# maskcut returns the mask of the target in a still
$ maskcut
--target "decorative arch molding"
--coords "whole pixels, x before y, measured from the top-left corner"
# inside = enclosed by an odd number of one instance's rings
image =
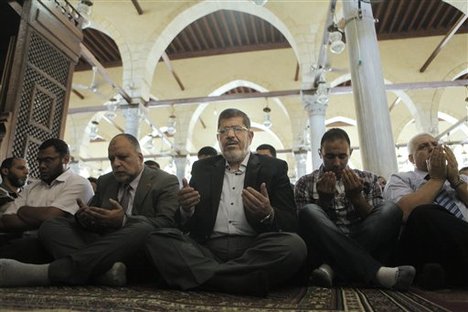
[[[147,82],[146,86],[148,90],[142,89],[141,96],[146,99],[149,91],[149,87],[155,72],[157,63],[167,47],[172,41],[183,29],[194,21],[202,17],[219,10],[230,10],[237,11],[253,15],[266,20],[279,30],[287,40],[291,46],[298,60],[300,61],[296,40],[293,36],[284,22],[271,11],[263,7],[255,5],[253,2],[243,2],[241,6],[239,2],[233,1],[220,2],[208,1],[202,1],[184,10],[173,19],[161,33],[154,33],[150,36],[146,45],[145,50],[149,51],[147,57],[145,66],[141,69],[146,72],[140,74],[142,79]],[[131,80],[131,75],[136,73],[130,73],[129,70],[124,69],[124,81]]]
[[[248,87],[256,90],[260,92],[268,92],[269,90],[262,86],[250,81],[244,80],[233,80],[219,87],[209,94],[208,96],[219,96],[230,90],[234,88],[241,87]],[[207,108],[210,103],[204,103],[197,105],[190,119],[187,133],[194,133],[194,130],[196,123],[205,109]],[[290,120],[290,116],[288,111],[285,106],[279,98],[272,98],[275,102],[280,108],[283,114],[286,116],[287,120]],[[271,130],[266,128],[263,125],[255,127],[262,129],[268,133],[270,133],[276,137],[274,138],[279,138]],[[191,142],[191,138],[187,136],[186,145],[186,149],[189,149],[189,145],[193,145]]]
[[[464,62],[464,63],[458,65],[453,68],[447,72],[447,73],[443,78],[443,80],[449,81],[453,81],[454,80],[461,75],[468,73],[468,62]],[[444,93],[444,89],[436,89],[434,92],[434,96],[433,96],[430,108],[430,112],[431,116],[435,115],[439,111],[439,107],[443,93]]]
[[[131,54],[131,50],[128,43],[114,25],[107,19],[102,17],[97,14],[93,14],[90,25],[85,28],[92,28],[102,32],[109,36],[116,44],[120,54],[122,62],[122,69],[128,68],[132,69],[133,65],[132,64]],[[124,86],[121,86],[125,89],[128,89]],[[131,69],[130,72],[134,72]]]
[[[417,114],[417,109],[415,104],[405,91],[399,90],[391,90],[390,92],[394,93],[395,95],[401,99],[401,100],[406,106],[410,112],[414,119],[415,117],[416,119],[418,112]],[[333,80],[329,85],[333,87],[338,85],[351,79],[351,74],[347,73]],[[384,83],[387,84],[393,83],[390,80],[384,79]]]
[[[353,119],[346,117],[341,116],[337,116],[326,120],[325,123],[326,127],[327,126],[334,123],[339,122],[351,125],[352,126],[357,126],[357,121],[354,119]]]
[[[468,3],[467,1],[453,0],[441,0],[446,3],[447,3],[456,8],[465,14],[468,14]]]

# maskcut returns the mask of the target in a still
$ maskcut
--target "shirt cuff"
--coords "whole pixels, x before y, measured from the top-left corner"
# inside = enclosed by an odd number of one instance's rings
[[[178,208],[180,209],[181,219],[182,223],[184,223],[193,216],[195,209],[195,207],[191,207],[189,211],[188,212],[184,209],[182,207]]]

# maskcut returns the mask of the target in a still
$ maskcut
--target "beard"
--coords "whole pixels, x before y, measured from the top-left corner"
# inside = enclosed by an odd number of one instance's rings
[[[247,154],[245,151],[239,150],[227,150],[229,151],[224,151],[223,154],[224,157],[228,163],[238,163],[242,162]]]
[[[23,186],[26,182],[26,178],[19,178],[13,175],[9,175],[8,178],[11,184],[16,187],[19,188]]]

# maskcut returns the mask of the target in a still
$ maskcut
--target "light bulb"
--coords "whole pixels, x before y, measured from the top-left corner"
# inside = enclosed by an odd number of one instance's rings
[[[342,40],[342,33],[339,31],[332,31],[334,32],[330,32],[329,36],[330,46],[330,51],[335,54],[339,54],[343,52],[345,48],[345,44]]]
[[[269,113],[267,113],[264,115],[264,119],[263,124],[266,128],[271,128],[272,124],[271,119]]]
[[[172,114],[172,115],[169,116],[169,120],[167,124],[167,128],[166,131],[168,135],[174,135],[176,131],[176,116]]]

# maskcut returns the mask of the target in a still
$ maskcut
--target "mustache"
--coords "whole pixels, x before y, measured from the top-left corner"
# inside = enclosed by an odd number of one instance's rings
[[[227,142],[226,140],[226,145],[231,144],[236,144],[239,142],[236,140],[228,140]]]

